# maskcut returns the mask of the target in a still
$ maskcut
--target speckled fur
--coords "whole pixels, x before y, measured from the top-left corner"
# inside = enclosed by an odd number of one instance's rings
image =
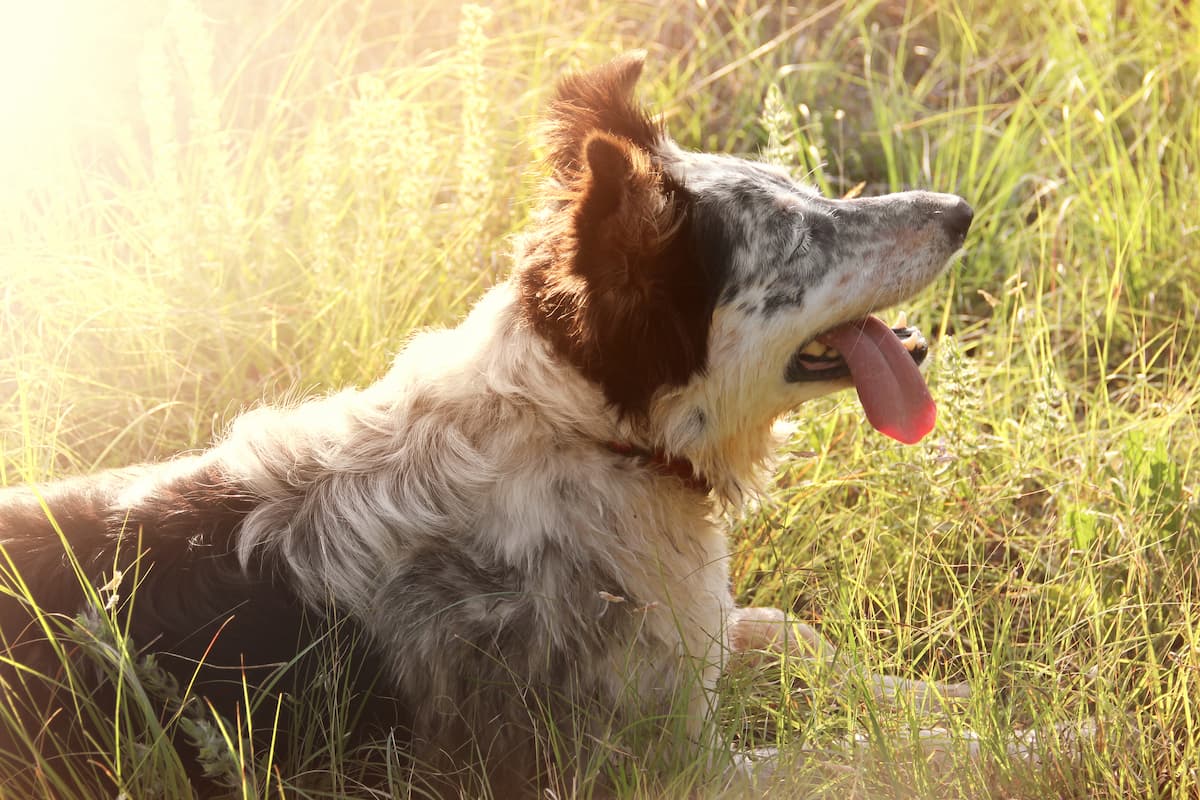
[[[225,439],[202,455],[39,491],[97,586],[136,554],[136,527],[155,580],[139,589],[132,632],[146,642],[180,642],[196,629],[233,619],[237,639],[217,654],[233,663],[249,654],[268,664],[303,646],[303,616],[336,612],[361,633],[360,650],[377,662],[388,710],[415,758],[446,773],[467,759],[481,761],[495,785],[529,790],[546,768],[547,718],[564,727],[577,753],[612,746],[631,722],[677,713],[693,746],[701,744],[716,682],[741,619],[730,592],[724,513],[760,487],[770,466],[775,418],[804,400],[847,385],[846,381],[791,383],[784,376],[791,353],[825,329],[903,299],[936,277],[962,240],[938,221],[959,199],[917,192],[855,202],[825,199],[773,167],[738,158],[685,152],[631,99],[642,59],[629,56],[562,83],[547,120],[552,175],[543,208],[518,243],[513,277],[488,292],[459,327],[416,334],[381,381],[290,408],[261,408],[240,416]],[[40,597],[67,614],[83,601],[35,492],[23,488],[0,496],[0,540]],[[609,444],[614,442],[689,460],[713,490],[709,493]],[[8,641],[36,646],[27,607],[8,599],[0,615]],[[181,603],[170,576],[186,575],[196,607]]]

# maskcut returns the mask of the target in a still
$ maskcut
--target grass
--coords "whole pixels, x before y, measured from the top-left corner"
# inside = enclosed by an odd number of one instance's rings
[[[947,772],[923,763],[902,745],[905,733],[935,722],[876,702],[854,684],[839,692],[795,663],[731,684],[720,718],[748,744],[780,746],[785,764],[770,796],[934,797],[983,795],[1190,798],[1200,790],[1200,387],[1200,226],[1200,8],[1185,2],[922,2],[595,4],[515,0],[485,10],[405,0],[369,5],[282,0],[271,15],[173,0],[164,16],[147,2],[130,52],[114,51],[114,86],[92,128],[46,142],[46,153],[5,174],[0,199],[0,483],[40,480],[160,457],[206,444],[245,406],[373,380],[414,327],[453,321],[507,269],[508,235],[522,227],[536,186],[536,117],[555,75],[636,46],[651,51],[643,94],[685,146],[778,158],[832,194],[922,187],[964,194],[978,212],[964,261],[909,310],[937,339],[929,380],[940,409],[939,427],[919,446],[901,447],[869,430],[852,395],[812,403],[800,416],[769,497],[737,524],[734,575],[740,600],[790,608],[874,670],[972,682],[975,699],[942,724],[980,734],[984,756],[973,764],[954,752]],[[240,797],[281,797],[302,784],[208,717],[103,627],[74,630],[131,689],[102,761],[129,796],[182,796],[180,765],[155,733],[163,723],[145,701],[156,691],[182,697],[168,727],[190,718]],[[354,794],[357,778],[393,763],[386,752],[342,754],[331,731],[314,731],[300,770],[327,776],[307,797]],[[53,792],[61,777],[49,761],[0,783],[0,798]],[[1102,732],[1073,759],[1056,758],[1055,724],[1095,718]],[[1049,761],[1036,768],[1004,752],[1015,728],[1043,732]],[[683,794],[689,772],[665,789],[633,769],[622,795]],[[850,733],[865,733],[877,763],[866,769],[842,743]]]

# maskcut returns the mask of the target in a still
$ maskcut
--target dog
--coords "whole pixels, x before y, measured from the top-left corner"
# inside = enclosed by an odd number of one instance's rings
[[[916,328],[892,329],[872,314],[911,297],[939,276],[963,246],[974,212],[957,196],[916,191],[859,199],[828,199],[771,164],[682,149],[633,97],[644,58],[636,52],[560,82],[545,119],[549,175],[543,206],[516,243],[512,276],[487,292],[458,327],[416,334],[379,382],[287,408],[263,407],[241,415],[224,438],[202,454],[0,493],[0,540],[4,555],[0,623],[8,653],[0,679],[25,691],[7,702],[27,727],[70,716],[53,678],[62,668],[61,621],[111,613],[136,653],[154,652],[157,665],[228,719],[242,719],[263,695],[288,724],[287,699],[328,686],[311,643],[334,641],[338,664],[353,663],[346,691],[371,698],[359,726],[376,725],[449,787],[462,787],[456,768],[475,762],[499,797],[533,793],[544,780],[552,751],[591,755],[650,725],[644,740],[704,745],[718,677],[734,651],[783,646],[790,632],[780,611],[735,607],[728,571],[730,547],[721,514],[759,491],[771,466],[776,418],[812,398],[855,385],[869,421],[888,436],[915,443],[934,426],[935,409],[918,368],[927,348]],[[799,649],[815,653],[826,645],[806,628]],[[41,741],[35,736],[6,743],[18,752]]]

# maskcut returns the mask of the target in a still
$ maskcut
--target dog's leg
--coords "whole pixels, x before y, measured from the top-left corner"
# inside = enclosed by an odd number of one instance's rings
[[[735,659],[754,663],[770,652],[810,660],[830,670],[841,683],[847,678],[862,680],[879,700],[910,702],[916,710],[927,713],[945,711],[947,700],[971,696],[967,684],[918,681],[867,672],[843,656],[827,639],[810,626],[788,620],[784,613],[774,608],[747,608],[738,610],[728,630],[727,640]],[[949,778],[965,763],[979,762],[988,755],[982,737],[973,730],[939,726],[898,732],[892,744],[910,748],[934,777]],[[1073,761],[1098,739],[1099,724],[1092,718],[1073,723],[1061,723],[1046,731],[1016,731],[1002,744],[1009,758],[1037,768],[1048,758]],[[778,751],[771,747],[735,753],[735,768],[730,785],[768,786],[781,767]],[[875,769],[879,750],[870,736],[852,733],[842,741],[857,770]]]
[[[781,610],[773,608],[742,608],[737,611],[728,631],[728,641],[731,652],[753,660],[755,653],[774,653],[812,660],[832,668],[834,673],[844,678],[857,677],[870,687],[876,698],[890,702],[909,702],[921,712],[939,712],[944,710],[947,700],[970,697],[970,687],[964,683],[929,682],[867,672],[847,658],[813,627],[789,620]]]

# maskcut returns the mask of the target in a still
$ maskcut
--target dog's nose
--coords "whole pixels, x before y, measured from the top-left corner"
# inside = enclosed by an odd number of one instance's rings
[[[956,201],[947,208],[940,212],[941,221],[945,229],[950,235],[964,241],[973,220],[973,209],[963,198],[956,198]]]

